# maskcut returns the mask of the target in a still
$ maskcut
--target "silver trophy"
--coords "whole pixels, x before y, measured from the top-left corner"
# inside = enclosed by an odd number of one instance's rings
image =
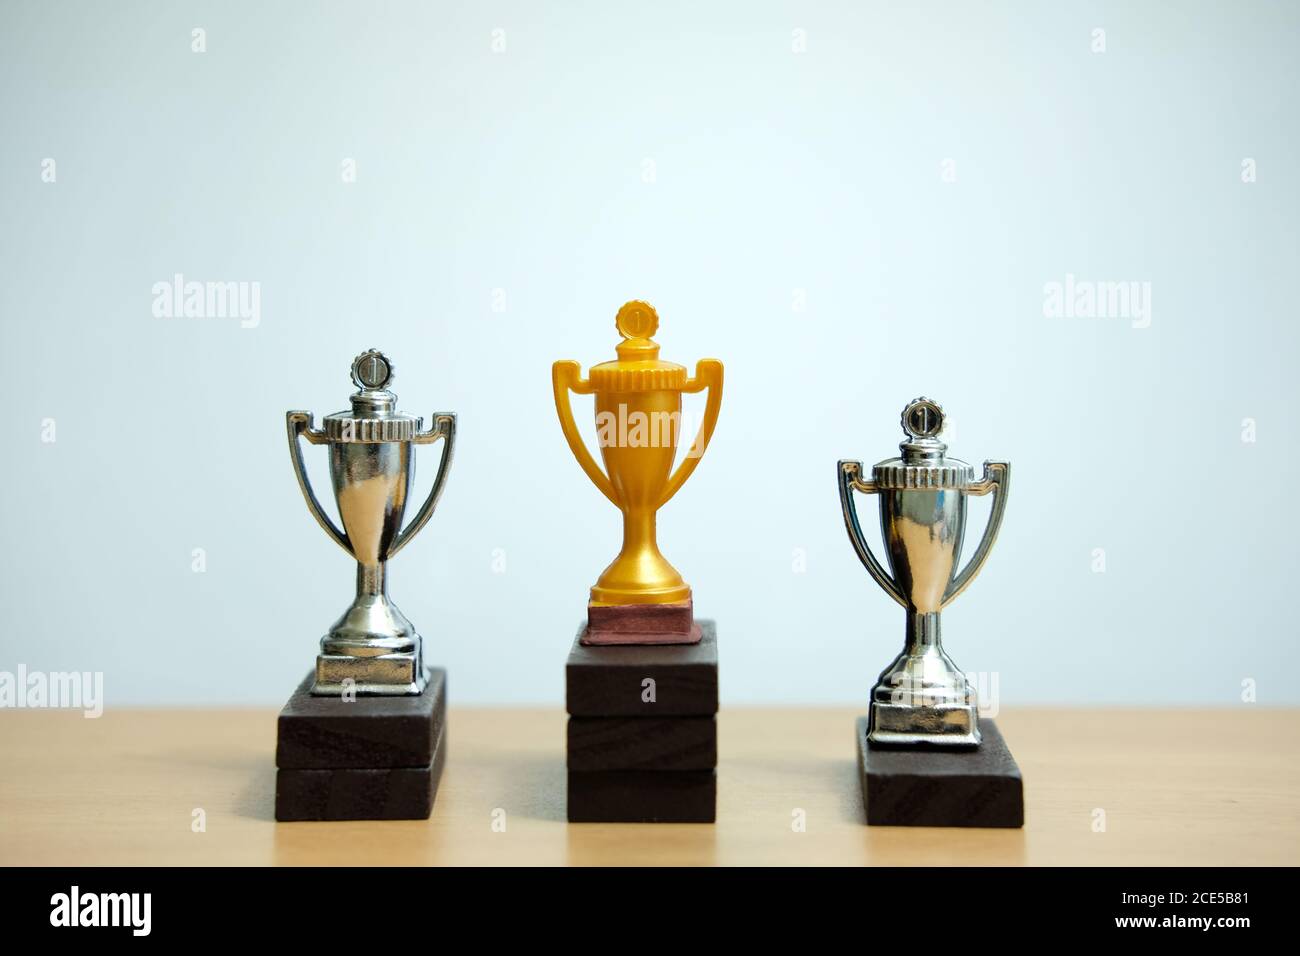
[[[941,646],[940,612],[967,588],[986,562],[1003,518],[1009,482],[1009,462],[985,461],[982,479],[975,482],[973,468],[966,462],[946,457],[947,445],[938,439],[945,417],[939,404],[923,397],[910,402],[901,414],[906,440],[900,444],[901,456],[875,464],[871,479],[863,479],[861,462],[844,460],[838,463],[839,492],[847,531],[860,560],[881,588],[907,611],[905,649],[882,674],[871,693],[868,739],[873,743],[901,745],[929,744],[970,747],[980,744],[976,691]],[[995,494],[987,529],[967,567],[957,573],[965,527],[967,496]],[[893,575],[884,569],[863,538],[852,491],[879,495],[881,530]]]
[[[424,432],[422,419],[397,411],[395,394],[387,389],[393,377],[393,366],[383,354],[372,349],[354,359],[351,375],[358,390],[351,398],[351,409],[325,416],[323,430],[314,429],[312,412],[288,411],[286,421],[292,463],[309,510],[328,535],[357,561],[356,599],[322,638],[312,694],[337,697],[349,690],[359,695],[421,695],[427,683],[420,635],[387,595],[386,565],[428,522],[439,500],[452,459],[455,433],[455,415],[435,413],[431,429]],[[311,443],[329,445],[332,484],[343,529],[338,528],[320,506],[304,468],[300,437]],[[432,443],[445,438],[440,464],[430,494],[406,528],[401,528],[409,491],[416,471],[412,445]]]

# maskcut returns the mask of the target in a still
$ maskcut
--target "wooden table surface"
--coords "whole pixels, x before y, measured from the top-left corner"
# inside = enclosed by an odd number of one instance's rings
[[[853,710],[726,709],[720,716],[717,825],[569,825],[565,821],[564,714],[557,710],[453,708],[449,716],[449,758],[432,817],[429,821],[275,824],[273,818],[275,711],[108,711],[99,720],[64,711],[0,711],[0,864],[76,865],[195,864],[779,864],[806,865],[913,864],[1300,864],[1300,741],[1296,711],[1245,708],[1229,710],[1005,710],[998,720],[1024,774],[1027,823],[1022,831],[865,827],[855,766]],[[205,812],[206,832],[192,831],[195,808]],[[792,826],[802,810],[803,832]]]

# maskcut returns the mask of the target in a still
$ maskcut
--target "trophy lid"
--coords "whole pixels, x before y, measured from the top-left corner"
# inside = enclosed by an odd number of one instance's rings
[[[401,413],[396,407],[397,396],[387,388],[394,376],[394,365],[383,353],[371,348],[357,356],[351,365],[351,377],[358,390],[351,398],[351,409],[334,413],[324,418],[324,429],[327,440],[334,442],[355,442],[370,443],[396,441],[408,441],[422,428],[422,418]]]
[[[919,397],[908,404],[902,412],[901,424],[908,438],[899,445],[902,456],[877,463],[873,469],[873,479],[879,488],[890,490],[962,489],[974,479],[974,471],[971,465],[958,459],[946,457],[947,445],[937,437],[943,429],[945,418],[942,406],[926,397]]]
[[[687,383],[687,369],[683,366],[658,359],[660,346],[651,338],[659,328],[657,311],[648,303],[634,299],[624,304],[616,314],[616,326],[623,340],[616,348],[618,359],[593,366],[588,375],[594,390],[600,392],[634,392],[660,390],[682,390]]]

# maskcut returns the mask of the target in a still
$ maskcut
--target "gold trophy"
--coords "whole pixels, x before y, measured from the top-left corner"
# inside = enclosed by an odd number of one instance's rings
[[[593,366],[584,380],[578,361],[556,361],[552,367],[556,408],[569,447],[592,482],[623,514],[623,549],[591,588],[584,644],[674,644],[699,642],[701,633],[693,617],[692,589],[661,553],[656,540],[656,512],[674,496],[699,463],[716,426],[721,398],[724,366],[716,359],[701,359],[692,378],[685,367],[659,359],[660,346],[651,338],[658,329],[658,314],[647,302],[629,301],[617,312],[616,325],[623,340],[616,348],[618,359]],[[568,392],[594,395],[598,445],[606,468],[603,472],[584,443],[573,417]],[[682,394],[709,390],[703,420],[691,445],[673,471],[682,428]]]
[[[659,359],[657,312],[646,302],[630,301],[617,311],[616,326],[622,338],[615,360],[593,366],[585,380],[576,361],[553,363],[553,392],[561,426],[574,456],[593,483],[623,513],[623,548],[591,587],[587,614],[566,662],[567,757],[567,816],[570,823],[648,822],[709,824],[715,820],[718,686],[718,642],[716,622],[694,617],[691,587],[661,553],[656,540],[656,515],[694,471],[713,434],[720,408],[723,368],[717,359],[701,359],[692,378],[685,367]],[[602,471],[580,435],[570,407],[569,392],[594,396],[597,441],[605,467]],[[700,427],[683,426],[682,395],[708,390]]]

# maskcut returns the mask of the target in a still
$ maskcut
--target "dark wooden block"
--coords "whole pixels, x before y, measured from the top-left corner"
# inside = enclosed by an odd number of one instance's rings
[[[569,656],[566,668],[566,702],[569,715],[585,717],[652,716],[712,716],[718,710],[718,658],[716,626],[712,620],[699,620],[703,637],[697,644],[590,646],[581,644],[581,628]],[[647,701],[648,680],[653,681],[654,701]]]
[[[307,675],[278,716],[276,765],[282,769],[326,770],[351,768],[371,771],[389,768],[429,768],[445,720],[446,698],[446,671],[441,668],[431,668],[427,689],[419,696],[385,697],[358,696],[349,702],[337,697],[313,697],[310,692],[314,674]]]
[[[693,622],[693,599],[681,603],[604,606],[588,604],[588,626],[579,638],[581,643],[591,645],[620,645],[697,643],[702,637],[701,628]]]
[[[997,726],[991,719],[979,718],[982,742],[977,749],[903,748],[874,746],[867,742],[868,718],[860,717],[856,727],[859,766],[868,825],[952,827],[1022,827],[1024,820],[1022,775]]]
[[[570,823],[713,823],[716,815],[716,775],[713,770],[661,771],[626,770],[622,771],[582,772],[569,771],[568,776],[568,819]]]
[[[567,736],[567,767],[572,771],[654,770],[661,771],[713,770],[717,762],[717,730],[715,717],[569,717]]]
[[[447,745],[445,731],[436,745],[431,764],[423,767],[312,769],[281,769],[277,771],[275,817],[277,821],[408,820],[426,820],[431,812],[444,764]]]

